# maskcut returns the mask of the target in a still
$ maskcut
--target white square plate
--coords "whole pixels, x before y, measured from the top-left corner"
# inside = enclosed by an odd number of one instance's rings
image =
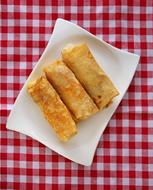
[[[136,69],[139,60],[139,56],[134,54],[123,51],[112,46],[103,41],[100,40],[93,35],[88,32],[80,27],[72,23],[62,19],[57,19],[51,38],[49,41],[47,46],[42,55],[23,87],[20,93],[17,98],[13,108],[9,116],[7,123],[7,129],[9,129],[20,132],[33,138],[37,140],[51,149],[69,159],[80,164],[88,166],[92,164],[92,162],[96,148],[100,138],[110,119],[118,106],[124,95],[132,79]],[[86,42],[95,57],[97,61],[101,66],[113,82],[121,94],[115,98],[113,102],[109,107],[98,113],[92,117],[78,124],[78,134],[74,137],[67,143],[61,143],[48,123],[44,118],[44,117],[37,105],[33,101],[26,91],[26,86],[28,82],[38,77],[42,74],[42,68],[50,63],[61,55],[61,51],[66,44],[71,43],[72,44]]]

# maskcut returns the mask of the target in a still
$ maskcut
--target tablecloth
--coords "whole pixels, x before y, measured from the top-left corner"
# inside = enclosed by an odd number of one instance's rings
[[[40,1],[36,0],[27,1],[23,0],[0,0],[0,72],[0,121],[1,125],[0,130],[0,189],[18,189],[22,190],[33,189],[53,189],[80,190],[84,189],[91,190],[96,189],[100,190],[105,189],[139,189],[153,189],[153,1],[149,0],[144,1],[138,0],[93,0],[89,1],[73,0],[60,0],[54,1],[44,0]],[[91,167],[85,167],[77,164],[59,155],[38,142],[24,135],[6,129],[6,121],[15,100],[33,67],[37,62],[51,36],[54,24],[57,18],[63,18],[79,25],[100,38],[108,42],[115,47],[123,49],[141,56],[138,68],[129,88],[118,108],[109,123],[101,138]],[[61,35],[63,35],[61,27]]]

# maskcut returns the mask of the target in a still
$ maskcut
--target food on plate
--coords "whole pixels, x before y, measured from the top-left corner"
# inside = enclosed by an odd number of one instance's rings
[[[83,44],[75,45],[68,45],[64,48],[62,52],[62,56],[63,60],[70,69],[72,70],[76,77],[80,82],[94,101],[100,110],[107,106],[111,102],[113,98],[119,94],[118,90],[116,88],[109,78],[99,65],[97,63],[94,57],[88,47],[84,42]]]
[[[97,63],[94,57],[88,47],[85,43],[77,45],[67,45],[62,51],[62,60],[57,60],[53,61],[50,65],[46,66],[43,70],[45,74],[37,79],[33,81],[28,83],[27,89],[34,101],[38,104],[46,119],[52,127],[61,141],[65,142],[69,140],[72,136],[76,134],[77,132],[76,122],[86,119],[96,113],[100,110],[104,108],[109,106],[115,96],[117,96],[119,93],[115,86],[103,70]]]
[[[98,111],[98,108],[77,79],[76,78],[72,71],[60,60],[55,60],[55,61],[45,68],[44,71],[48,80],[53,86],[67,107],[73,115],[77,121],[85,119],[94,114]]]
[[[41,76],[41,77],[31,82],[29,82],[27,89],[29,93],[33,99],[39,106],[45,117],[55,131],[60,140],[65,142],[69,140],[71,136],[75,135],[77,132],[76,125],[70,113],[58,95],[55,90],[52,86],[44,76]]]

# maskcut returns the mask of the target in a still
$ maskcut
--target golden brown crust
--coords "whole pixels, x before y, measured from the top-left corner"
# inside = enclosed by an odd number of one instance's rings
[[[60,139],[60,140],[65,142],[65,141],[69,140],[69,138],[75,134],[76,134],[77,131],[75,123],[72,118],[71,115],[66,107],[54,89],[45,77],[41,77],[34,81],[29,83],[27,89],[29,93],[33,99],[39,106],[42,111],[43,112],[46,119],[51,125]]]
[[[74,74],[72,72],[62,61],[58,60],[55,61],[47,67],[44,70],[45,73],[47,78],[54,87],[59,94],[63,101],[74,116],[77,120],[80,120],[85,119],[94,114],[98,111],[98,109],[91,98],[90,97],[76,78]]]
[[[81,45],[71,46],[67,47],[63,49],[62,54],[63,61],[66,63],[69,68],[73,71],[77,78],[84,87],[99,108],[99,109],[103,109],[106,105],[108,105],[111,100],[120,93],[118,91],[115,87],[111,81],[105,73],[97,63],[91,52],[86,44],[79,44]]]

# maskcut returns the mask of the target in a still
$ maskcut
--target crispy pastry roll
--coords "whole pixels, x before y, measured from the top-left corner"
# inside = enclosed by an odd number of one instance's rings
[[[44,70],[45,73],[47,78],[59,94],[61,98],[67,107],[71,112],[73,114],[77,121],[85,119],[92,115],[98,111],[98,109],[91,98],[90,97],[76,78],[72,71],[61,61],[60,60],[56,60],[47,67]]]
[[[71,70],[72,70],[76,77],[80,82],[94,101],[98,107],[99,109],[103,109],[105,107],[111,102],[113,98],[119,94],[118,90],[115,87],[111,81],[105,73],[97,63],[91,52],[86,44],[79,44],[81,45],[72,46],[74,45],[69,45],[64,48],[62,52],[62,56],[63,60]]]
[[[75,134],[76,134],[77,131],[75,123],[72,118],[70,113],[62,101],[59,96],[51,85],[47,80],[45,77],[41,77],[36,80],[28,84],[28,91],[31,96],[36,103],[38,104],[44,115],[47,120],[52,127],[55,131],[60,140],[65,142],[69,140],[69,138]]]

